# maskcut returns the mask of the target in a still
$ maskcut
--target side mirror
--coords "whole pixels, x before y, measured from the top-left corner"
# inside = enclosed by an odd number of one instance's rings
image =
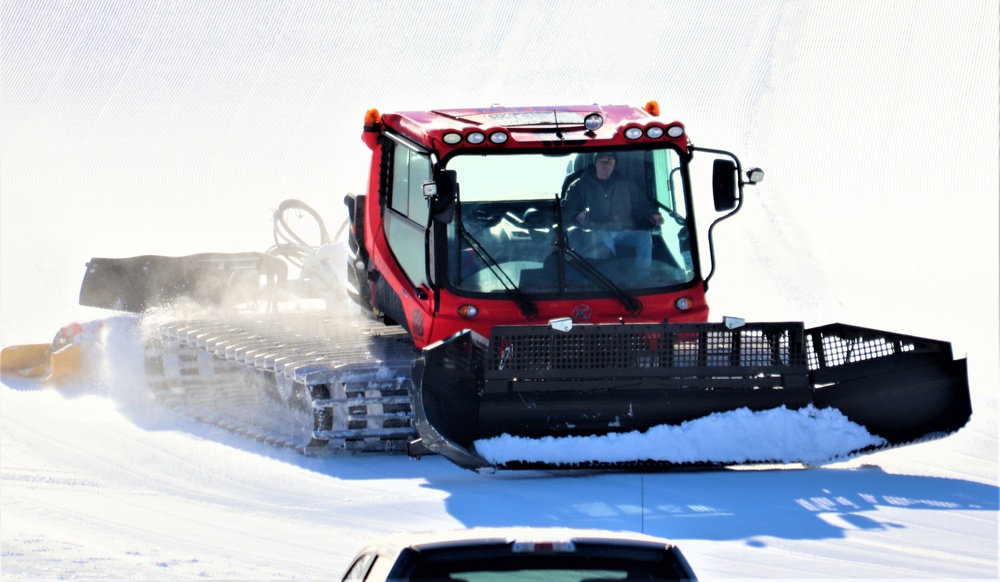
[[[458,192],[457,173],[453,170],[443,170],[437,174],[437,180],[422,183],[423,196],[430,201],[430,212],[433,219],[438,222],[445,223],[450,222],[453,217],[456,197]]]
[[[712,179],[713,191],[713,198],[716,211],[722,212],[731,210],[736,206],[737,200],[737,167],[734,161],[723,159],[715,159],[713,166],[713,175]]]

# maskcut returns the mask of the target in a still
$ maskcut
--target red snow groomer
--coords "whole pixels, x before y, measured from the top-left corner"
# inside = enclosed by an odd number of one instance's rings
[[[656,464],[797,461],[794,442],[785,458],[683,459],[669,451],[567,461],[486,457],[480,443],[506,435],[560,444],[561,438],[650,431],[735,411],[834,409],[874,437],[871,443],[841,451],[836,458],[946,435],[964,426],[971,414],[966,362],[952,356],[950,343],[839,324],[807,329],[802,323],[724,321],[710,324],[705,294],[714,269],[713,228],[742,208],[744,187],[762,180],[760,169],[745,171],[732,153],[693,146],[682,123],[664,119],[653,101],[645,107],[597,106],[459,109],[392,113],[367,112],[362,140],[373,151],[367,193],[345,197],[349,212],[347,293],[368,317],[352,318],[322,310],[307,313],[282,311],[282,299],[291,287],[280,243],[271,252],[91,260],[80,303],[138,312],[183,297],[221,304],[239,280],[267,299],[268,309],[163,323],[147,354],[150,384],[160,397],[183,408],[211,401],[214,412],[194,411],[204,418],[241,408],[251,392],[264,393],[295,411],[303,423],[306,449],[407,450],[414,456],[438,452],[461,466],[476,469]],[[715,203],[708,230],[700,237],[694,209],[710,196]],[[304,279],[320,280],[302,260]]]

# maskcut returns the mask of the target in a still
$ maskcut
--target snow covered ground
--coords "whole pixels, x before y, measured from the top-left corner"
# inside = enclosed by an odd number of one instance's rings
[[[103,319],[110,337],[85,378],[58,390],[12,380],[0,386],[0,566],[4,578],[331,579],[339,576],[362,543],[382,533],[467,526],[556,525],[639,531],[676,539],[701,578],[998,578],[997,388],[1000,384],[1000,250],[1000,105],[1000,19],[996,2],[791,2],[756,0],[698,3],[505,2],[383,2],[318,4],[75,2],[6,1],[0,6],[2,93],[0,124],[0,344],[46,342],[65,322]],[[743,213],[718,229],[718,270],[710,291],[714,314],[820,324],[837,321],[952,341],[958,356],[968,356],[974,413],[970,425],[948,438],[819,468],[674,472],[470,473],[438,458],[369,457],[309,458],[240,438],[177,415],[154,402],[143,384],[140,348],[128,338],[128,320],[75,305],[84,264],[90,257],[265,249],[270,243],[270,212],[284,198],[301,198],[338,226],[345,192],[363,190],[367,151],[359,140],[363,111],[502,104],[642,103],[657,98],[666,117],[683,120],[696,145],[729,149],[768,172],[764,183],[749,191]]]

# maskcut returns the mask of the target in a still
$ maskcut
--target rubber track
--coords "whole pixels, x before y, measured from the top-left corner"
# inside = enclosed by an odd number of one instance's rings
[[[410,371],[412,360],[419,355],[406,332],[362,317],[311,313],[176,321],[160,325],[146,346],[146,379],[158,401],[198,420],[259,441],[312,454],[342,450],[369,452],[405,451],[406,443],[415,438]]]

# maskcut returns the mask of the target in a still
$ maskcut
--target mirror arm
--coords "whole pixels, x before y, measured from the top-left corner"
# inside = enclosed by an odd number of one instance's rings
[[[692,155],[697,151],[721,155],[731,158],[736,163],[737,181],[737,195],[736,206],[732,210],[720,217],[714,220],[709,227],[707,235],[711,268],[708,274],[703,280],[704,286],[704,291],[708,291],[709,281],[714,275],[716,268],[716,264],[714,244],[714,229],[721,222],[731,217],[741,210],[744,201],[743,188],[745,184],[756,184],[756,181],[752,182],[745,182],[743,179],[743,174],[741,162],[737,156],[729,151],[691,146],[691,151]],[[759,168],[754,168],[753,171],[762,172]]]

